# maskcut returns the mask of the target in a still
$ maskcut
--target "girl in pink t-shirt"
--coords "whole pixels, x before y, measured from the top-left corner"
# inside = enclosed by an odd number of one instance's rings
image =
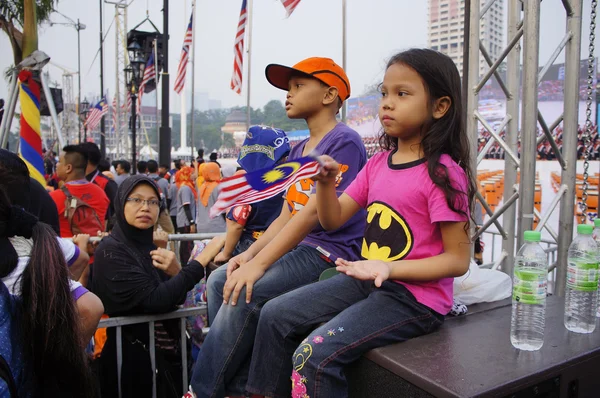
[[[336,260],[338,276],[290,292],[267,303],[261,313],[253,355],[268,360],[254,361],[247,386],[249,392],[273,396],[284,396],[290,393],[289,377],[292,373],[292,397],[343,397],[349,394],[343,368],[369,350],[429,333],[437,329],[452,306],[452,278],[464,274],[468,270],[471,248],[469,229],[470,208],[475,190],[470,167],[469,141],[463,126],[460,77],[452,60],[445,55],[428,49],[412,49],[395,55],[388,64],[381,88],[382,95],[379,114],[383,130],[379,140],[384,151],[371,158],[352,183],[338,199],[335,192],[335,179],[340,167],[330,156],[322,156],[323,168],[318,176],[317,201],[319,221],[326,230],[338,228],[363,207],[367,212],[366,227],[362,244],[362,261]]]

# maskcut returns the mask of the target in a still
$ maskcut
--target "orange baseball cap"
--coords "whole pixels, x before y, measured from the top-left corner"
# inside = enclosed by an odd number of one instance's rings
[[[287,91],[289,88],[289,80],[293,74],[303,74],[316,79],[331,87],[337,87],[339,98],[343,101],[348,99],[351,91],[349,80],[343,68],[338,65],[330,58],[312,57],[301,61],[292,67],[285,66],[277,64],[269,64],[265,70],[266,77],[270,84],[280,89]]]

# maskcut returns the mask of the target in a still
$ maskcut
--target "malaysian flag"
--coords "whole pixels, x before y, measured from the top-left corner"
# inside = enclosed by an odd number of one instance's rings
[[[108,112],[108,105],[104,97],[90,110],[85,124],[89,130],[95,129],[101,120],[104,115]]]
[[[117,129],[118,120],[117,107],[117,98],[116,94],[113,98],[112,108],[111,110],[112,114],[113,130],[114,131],[118,130]]]
[[[193,20],[194,12],[193,10],[189,23],[185,33],[183,45],[175,83],[175,90],[179,95],[184,88],[186,76],[187,66],[189,58],[189,54],[190,48],[193,45],[192,40]]]
[[[293,12],[301,0],[281,0],[282,3],[286,11],[286,18],[290,16]]]
[[[243,63],[244,41],[245,29],[247,18],[247,1],[243,0],[238,24],[237,33],[235,38],[234,51],[234,60],[233,73],[230,86],[237,94],[241,94],[242,86],[242,75]]]
[[[142,81],[139,90],[137,107],[141,110],[142,96],[145,91],[146,85],[152,80],[156,79],[156,71],[154,59],[154,53],[151,54],[147,62]]]
[[[210,210],[210,217],[213,218],[227,210],[229,207],[255,203],[264,200],[268,199],[287,189],[298,181],[302,179],[310,178],[318,174],[320,168],[320,164],[318,160],[312,156],[308,156],[290,161],[286,163],[271,167],[240,175],[236,175],[222,180],[219,186],[220,190],[217,200]]]

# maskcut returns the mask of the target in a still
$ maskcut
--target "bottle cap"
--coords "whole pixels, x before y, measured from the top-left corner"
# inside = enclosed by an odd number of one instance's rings
[[[595,220],[594,218],[594,226],[596,227],[600,227],[600,218],[596,218]]]
[[[524,234],[524,240],[528,242],[540,242],[541,240],[541,232],[537,231],[525,231]]]
[[[592,235],[594,227],[591,225],[583,224],[581,224],[577,226],[577,233],[583,235]]]

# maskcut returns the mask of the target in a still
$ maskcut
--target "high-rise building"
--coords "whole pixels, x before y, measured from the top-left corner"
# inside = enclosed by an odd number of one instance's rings
[[[464,33],[465,0],[428,0],[428,47],[448,55],[453,59],[462,75],[463,67]],[[497,60],[504,47],[504,0],[496,0],[480,21],[480,39],[493,61]],[[480,74],[485,73],[489,68],[485,60],[480,55]],[[482,8],[485,2],[481,2]]]

